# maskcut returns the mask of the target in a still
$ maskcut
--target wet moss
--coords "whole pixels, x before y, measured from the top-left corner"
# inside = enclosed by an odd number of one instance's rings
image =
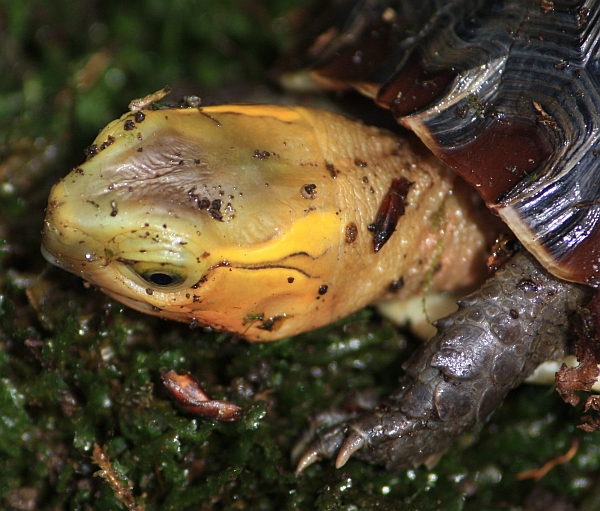
[[[566,407],[552,389],[526,386],[513,393],[483,431],[462,437],[435,469],[390,472],[352,460],[339,471],[329,462],[318,463],[296,478],[288,455],[313,411],[344,403],[346,397],[372,389],[381,395],[391,391],[415,342],[368,310],[316,332],[270,344],[251,345],[231,337],[149,318],[122,307],[58,269],[48,267],[39,254],[39,237],[49,185],[83,160],[83,151],[103,124],[121,114],[129,101],[169,84],[175,87],[173,98],[196,92],[206,101],[252,97],[257,88],[264,92],[267,74],[289,28],[305,11],[292,11],[303,2],[288,0],[258,2],[250,9],[232,0],[196,2],[78,2],[33,0],[0,5],[7,29],[2,38],[0,98],[0,365],[0,507],[4,509],[124,509],[106,479],[94,476],[100,467],[92,460],[94,445],[102,446],[115,473],[138,505],[150,510],[222,509],[307,510],[423,510],[538,509],[531,503],[551,501],[556,509],[597,509],[600,438],[576,429],[581,411]],[[215,398],[232,400],[244,408],[242,421],[218,424],[180,411],[164,389],[159,375],[162,369],[189,370]],[[539,466],[569,449],[575,439],[580,447],[570,463],[554,468],[540,481],[518,480],[516,474]]]

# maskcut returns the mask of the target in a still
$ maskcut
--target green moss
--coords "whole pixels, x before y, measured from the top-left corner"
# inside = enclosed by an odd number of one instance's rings
[[[341,404],[350,393],[373,389],[382,395],[392,390],[414,342],[368,310],[316,332],[270,344],[249,344],[226,336],[142,316],[111,301],[57,268],[48,268],[39,253],[39,237],[49,185],[82,160],[82,152],[105,122],[123,114],[129,101],[169,84],[176,87],[175,94],[196,93],[204,97],[231,96],[230,85],[263,83],[294,16],[284,14],[303,2],[299,0],[258,2],[252,10],[233,0],[202,1],[79,2],[35,0],[1,3],[0,8],[7,27],[0,59],[0,119],[0,237],[5,240],[0,247],[0,458],[0,508],[22,510],[27,502],[35,502],[35,509],[124,509],[91,460],[94,443],[105,447],[117,476],[132,483],[134,497],[149,510],[223,509],[300,510],[441,510],[522,509],[534,491],[588,510],[597,508],[596,480],[600,467],[600,439],[574,428],[582,411],[568,408],[551,389],[526,386],[513,393],[481,433],[464,436],[435,469],[392,472],[351,460],[342,470],[335,470],[330,462],[318,463],[296,478],[288,455],[313,411]],[[245,410],[241,421],[215,424],[179,410],[161,384],[161,369],[189,370],[215,398],[233,400]],[[517,473],[539,466],[568,449],[575,438],[580,448],[571,463],[555,468],[539,482],[517,480]]]

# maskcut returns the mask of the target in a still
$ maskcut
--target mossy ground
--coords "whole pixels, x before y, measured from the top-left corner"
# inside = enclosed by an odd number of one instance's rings
[[[296,478],[288,455],[312,411],[340,404],[350,393],[372,388],[382,393],[391,391],[415,342],[369,310],[316,332],[271,344],[253,345],[228,337],[144,316],[120,306],[61,270],[48,267],[38,251],[45,199],[52,183],[83,159],[82,150],[105,123],[125,112],[128,102],[167,85],[175,86],[174,97],[186,93],[231,100],[270,94],[269,69],[294,24],[306,14],[301,0],[241,1],[146,0],[137,2],[44,0],[17,2],[0,2],[0,216],[0,449],[0,508],[30,510],[124,510],[91,458],[94,445],[104,446],[117,478],[129,481],[137,509],[318,510],[595,510],[600,509],[600,436],[575,429],[582,411],[566,406],[551,388],[525,386],[514,392],[482,432],[461,438],[435,469],[390,472],[355,461],[336,471],[330,462],[318,463]],[[244,408],[244,418],[236,423],[215,423],[181,412],[167,395],[159,376],[162,368],[191,371],[215,397],[231,399]],[[541,481],[517,481],[517,475],[566,452],[575,440],[580,444],[573,460],[550,471]]]

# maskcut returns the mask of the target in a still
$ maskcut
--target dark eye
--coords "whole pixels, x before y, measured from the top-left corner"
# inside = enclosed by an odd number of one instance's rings
[[[154,284],[158,286],[170,286],[180,284],[184,279],[179,275],[171,273],[163,272],[145,272],[141,274],[142,278],[150,283]]]
[[[133,270],[144,280],[151,285],[159,287],[173,287],[181,284],[187,279],[187,272],[184,268],[165,263],[158,263],[138,262],[133,265]]]

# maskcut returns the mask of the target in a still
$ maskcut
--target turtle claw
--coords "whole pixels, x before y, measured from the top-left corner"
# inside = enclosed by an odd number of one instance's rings
[[[340,468],[345,465],[348,460],[354,453],[363,448],[366,444],[365,439],[355,431],[351,431],[350,433],[344,441],[338,452],[335,464],[336,468]]]
[[[395,440],[390,431],[382,432],[385,426],[381,419],[388,415],[379,412],[366,412],[363,416],[348,418],[323,429],[317,430],[317,425],[313,424],[310,430],[306,432],[304,439],[295,448],[296,453],[301,452],[296,470],[297,475],[310,465],[323,458],[334,458],[336,468],[342,468],[352,456],[356,454],[362,459],[370,459],[374,451],[385,451],[385,446],[382,450],[377,448]],[[386,463],[387,461],[385,454],[379,453],[374,458],[377,462]],[[367,445],[371,449],[364,449]],[[403,422],[405,418],[401,413]],[[393,415],[398,418],[398,414]]]
[[[322,458],[332,458],[337,455],[340,464],[336,461],[337,468],[344,465],[353,452],[355,452],[357,448],[352,449],[352,446],[345,447],[347,442],[346,434],[350,421],[344,421],[317,432],[314,426],[307,433],[307,437],[293,450],[301,453],[296,469],[296,474],[298,474],[306,468]]]
[[[346,440],[346,433],[350,430],[349,426],[357,417],[356,413],[335,409],[326,411],[322,411],[315,415],[311,421],[309,426],[304,432],[292,450],[292,461],[297,460],[296,467],[296,475],[306,468],[322,458],[334,458]],[[351,451],[342,463],[343,464],[354,451]]]
[[[303,470],[317,461],[325,457],[330,458],[337,454],[335,465],[338,469],[344,466],[353,454],[363,448],[367,443],[364,437],[352,430],[344,439],[345,432],[349,429],[341,425],[329,428],[322,433],[306,447],[297,464],[295,474],[300,474]]]
[[[319,443],[316,441],[310,445],[302,455],[299,460],[296,466],[295,474],[298,475],[308,467],[323,457],[320,448]]]

